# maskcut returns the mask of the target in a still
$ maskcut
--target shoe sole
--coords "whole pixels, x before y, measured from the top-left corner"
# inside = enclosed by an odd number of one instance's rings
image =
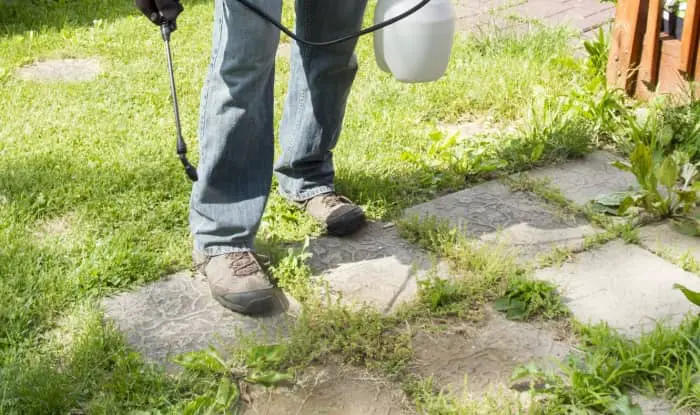
[[[356,232],[365,224],[366,220],[364,213],[361,209],[358,208],[350,211],[337,218],[329,218],[326,225],[327,234],[334,236],[346,236]]]
[[[278,303],[275,287],[269,289],[233,294],[229,294],[225,297],[216,295],[212,295],[214,299],[226,308],[237,313],[247,315],[259,315],[266,314],[274,310]]]

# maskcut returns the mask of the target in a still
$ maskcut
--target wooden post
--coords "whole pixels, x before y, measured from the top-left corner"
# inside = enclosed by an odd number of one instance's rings
[[[641,57],[639,79],[644,86],[652,91],[656,88],[659,77],[660,53],[660,36],[663,5],[662,0],[650,0],[642,53]]]
[[[649,4],[649,0],[619,0],[617,6],[607,73],[608,83],[612,86],[622,88],[629,94],[633,96],[636,79],[635,75],[640,61],[644,33],[644,28]]]
[[[679,67],[680,72],[688,76],[692,75],[697,65],[695,63],[697,55],[698,39],[698,32],[700,20],[700,9],[696,0],[688,0],[681,42],[681,53]]]

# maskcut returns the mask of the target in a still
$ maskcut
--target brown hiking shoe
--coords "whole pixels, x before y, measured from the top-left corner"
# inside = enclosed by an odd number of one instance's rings
[[[325,224],[328,234],[336,236],[345,236],[353,233],[360,229],[365,223],[365,215],[362,209],[345,197],[334,193],[325,193],[300,203],[299,206],[308,214],[317,220]]]
[[[225,307],[235,312],[252,315],[257,314],[263,314],[273,309],[276,303],[276,290],[270,281],[269,277],[254,254],[250,252],[235,252],[204,259],[198,258],[196,262],[200,271],[207,277],[213,298]]]

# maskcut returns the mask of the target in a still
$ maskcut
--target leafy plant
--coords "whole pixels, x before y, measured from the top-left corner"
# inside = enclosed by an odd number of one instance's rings
[[[464,285],[438,277],[433,277],[419,282],[419,298],[422,303],[426,305],[431,312],[441,314],[459,314],[460,309],[464,308],[463,301],[469,297],[469,292],[466,290]]]
[[[423,184],[432,188],[436,188],[445,185],[455,185],[463,181],[465,176],[474,176],[489,173],[507,166],[507,162],[499,157],[497,147],[492,143],[478,137],[464,137],[457,133],[449,135],[438,130],[429,135],[429,140],[420,152],[413,149],[402,152],[401,159],[415,164],[432,173],[423,177]]]
[[[592,40],[588,40],[584,42],[584,46],[588,54],[587,66],[590,74],[594,77],[602,79],[606,77],[608,59],[609,49],[609,40],[601,26],[598,31],[596,38]]]
[[[627,118],[627,129],[634,144],[634,148],[630,156],[629,162],[617,161],[613,163],[617,168],[634,174],[641,189],[631,193],[620,203],[619,212],[624,215],[632,208],[642,209],[648,213],[661,218],[687,217],[695,207],[700,199],[700,185],[697,181],[698,177],[698,165],[692,162],[688,154],[678,151],[669,152],[668,148],[673,138],[673,130],[668,124],[664,124],[658,111],[651,109],[640,110],[634,115]]]
[[[292,379],[291,375],[278,369],[281,365],[283,354],[283,347],[276,345],[258,345],[250,348],[247,353],[244,368],[236,368],[233,364],[228,362],[212,347],[204,350],[186,353],[176,357],[174,361],[188,371],[201,378],[201,392],[193,399],[183,405],[182,413],[189,415],[224,413],[229,413],[239,401],[240,397],[239,381],[270,386],[274,386]]]
[[[698,292],[691,290],[684,286],[680,284],[674,284],[674,289],[679,289],[686,297],[689,301],[698,306],[700,306],[700,292]]]
[[[630,157],[630,162],[617,161],[613,163],[619,169],[633,173],[637,179],[641,189],[627,196],[620,206],[620,213],[626,213],[631,207],[639,207],[650,213],[662,218],[686,216],[694,209],[700,197],[700,182],[695,181],[698,175],[698,166],[689,162],[687,155],[680,153],[675,153],[669,156],[655,156],[650,145],[639,142]],[[659,190],[661,185],[664,190]]]
[[[495,301],[494,308],[498,311],[505,313],[507,318],[511,320],[526,320],[536,316],[540,316],[550,320],[568,315],[568,311],[561,301],[555,286],[547,282],[527,279],[514,279],[509,285],[505,295]]]

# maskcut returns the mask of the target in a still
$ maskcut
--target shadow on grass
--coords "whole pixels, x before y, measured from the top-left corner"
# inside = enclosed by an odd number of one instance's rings
[[[28,31],[36,31],[49,29],[60,30],[67,26],[83,26],[92,25],[94,21],[99,20],[109,21],[128,16],[142,16],[134,4],[134,0],[0,0],[0,35],[9,35],[18,34]],[[183,0],[184,8],[201,3],[208,3],[214,0]]]

